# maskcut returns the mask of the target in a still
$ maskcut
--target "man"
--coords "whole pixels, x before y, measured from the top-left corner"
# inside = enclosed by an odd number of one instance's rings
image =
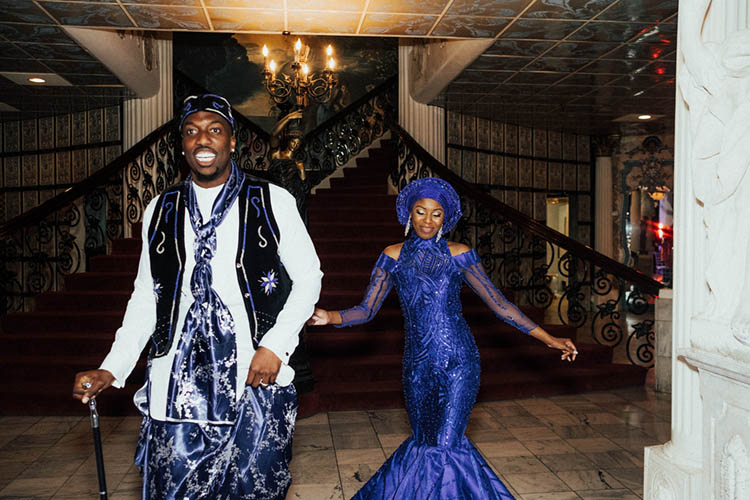
[[[76,374],[73,395],[84,403],[110,386],[122,387],[145,345],[150,341],[146,382],[133,399],[144,416],[135,460],[143,472],[143,499],[284,499],[291,481],[288,468],[298,399],[291,383],[295,373],[287,364],[298,342],[298,333],[318,299],[322,274],[315,250],[297,211],[294,198],[279,187],[246,175],[229,159],[235,145],[231,107],[224,98],[209,94],[187,97],[181,117],[182,150],[192,176],[165,191],[146,208],[143,223],[143,246],[134,290],[112,348],[99,369]]]

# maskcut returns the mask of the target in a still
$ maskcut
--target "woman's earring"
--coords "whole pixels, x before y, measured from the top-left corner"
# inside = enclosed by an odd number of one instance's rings
[[[442,236],[442,226],[441,226],[438,231],[436,239],[436,243],[439,242]]]
[[[407,236],[409,232],[411,223],[411,214],[408,219],[405,227],[404,236]]]

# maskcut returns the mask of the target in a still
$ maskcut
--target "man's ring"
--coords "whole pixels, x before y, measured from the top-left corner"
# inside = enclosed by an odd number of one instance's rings
[[[92,385],[89,381],[82,383],[82,385],[83,389],[87,390],[91,388],[92,386]]]

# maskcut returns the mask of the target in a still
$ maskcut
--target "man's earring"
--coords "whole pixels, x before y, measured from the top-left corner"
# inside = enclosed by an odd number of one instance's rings
[[[183,151],[182,150],[182,155],[185,156],[185,152]]]
[[[409,232],[411,223],[411,214],[408,219],[405,227],[404,236],[407,236]]]

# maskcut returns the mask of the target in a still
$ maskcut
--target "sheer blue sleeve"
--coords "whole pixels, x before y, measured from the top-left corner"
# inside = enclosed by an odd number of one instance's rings
[[[509,301],[505,297],[494,285],[485,272],[476,251],[472,250],[454,257],[455,262],[463,270],[464,280],[490,308],[497,317],[526,334],[538,326],[515,305]]]
[[[343,322],[335,327],[345,327],[369,322],[377,313],[392,287],[391,271],[392,271],[396,261],[385,254],[381,253],[371,274],[370,281],[363,301],[358,305],[349,309],[339,311]]]

